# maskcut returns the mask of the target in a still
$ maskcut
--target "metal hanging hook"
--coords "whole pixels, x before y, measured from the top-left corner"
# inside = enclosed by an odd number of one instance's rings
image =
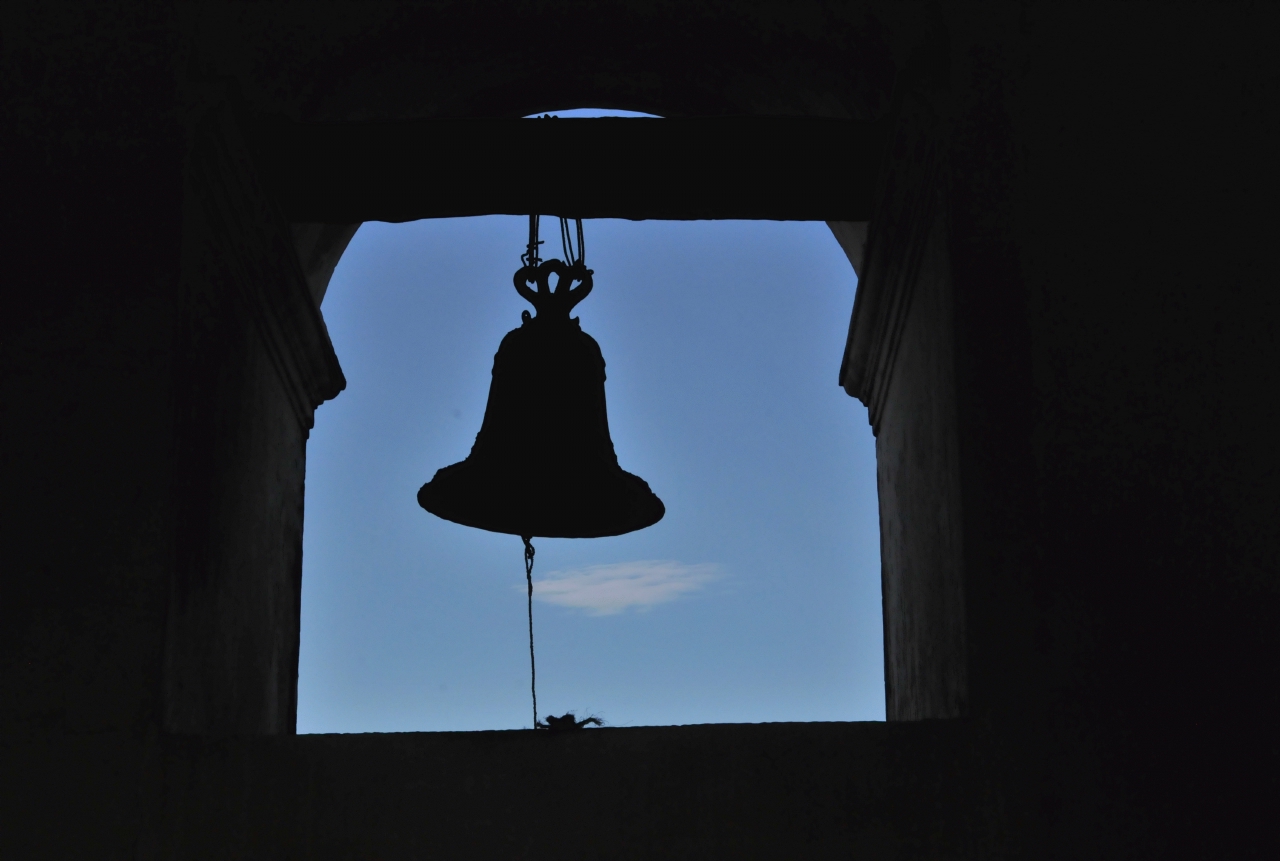
[[[527,250],[521,257],[522,266],[513,276],[514,287],[521,297],[532,304],[539,313],[548,312],[550,316],[567,320],[574,306],[585,298],[593,288],[593,271],[584,267],[585,247],[582,220],[576,219],[577,248],[575,253],[573,233],[568,226],[569,218],[559,218],[564,261],[553,259],[542,260],[539,255],[539,225],[540,215],[530,215]],[[558,277],[553,288],[548,282],[552,273]]]
[[[539,239],[539,224],[540,216],[532,213],[529,217],[529,235],[526,252],[519,257],[524,267],[536,268],[540,262],[539,247],[542,243]]]

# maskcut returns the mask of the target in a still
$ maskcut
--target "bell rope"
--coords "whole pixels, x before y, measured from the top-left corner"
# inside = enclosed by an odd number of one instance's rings
[[[537,711],[536,686],[536,667],[534,649],[533,618],[532,609],[533,585],[531,574],[533,568],[535,552],[530,536],[521,536],[524,544],[524,558],[528,591],[528,616],[529,642],[531,669],[531,689],[533,713],[533,728],[538,729],[543,725],[538,721]]]

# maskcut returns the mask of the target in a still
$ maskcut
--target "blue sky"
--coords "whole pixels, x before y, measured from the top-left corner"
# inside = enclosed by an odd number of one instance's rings
[[[598,714],[611,725],[884,719],[874,444],[863,406],[839,389],[836,378],[856,284],[852,269],[825,224],[791,222],[649,222],[585,221],[587,263],[595,272],[595,292],[575,310],[604,351],[610,427],[622,467],[645,478],[667,506],[666,518],[650,529],[605,540],[536,539],[535,606],[540,713]],[[318,410],[308,449],[298,730],[302,732],[437,731],[528,727],[531,714],[521,540],[442,522],[417,506],[415,492],[437,469],[466,457],[483,416],[494,351],[527,306],[510,286],[526,239],[527,219],[497,216],[362,226],[340,263],[321,309],[348,380],[348,390]],[[560,256],[556,220],[544,219],[545,256]]]

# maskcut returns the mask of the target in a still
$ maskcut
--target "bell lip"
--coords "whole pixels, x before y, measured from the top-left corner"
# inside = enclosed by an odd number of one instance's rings
[[[424,510],[444,520],[468,527],[500,534],[506,534],[524,537],[557,538],[591,538],[614,537],[645,529],[661,521],[665,516],[666,510],[665,505],[644,480],[624,470],[622,472],[639,483],[647,494],[642,503],[633,509],[639,516],[626,519],[621,523],[598,530],[559,530],[540,528],[521,528],[488,520],[468,517],[465,513],[450,510],[449,506],[440,504],[429,489],[441,474],[452,467],[446,467],[420,488],[417,494],[417,501]],[[464,462],[452,466],[461,466]]]

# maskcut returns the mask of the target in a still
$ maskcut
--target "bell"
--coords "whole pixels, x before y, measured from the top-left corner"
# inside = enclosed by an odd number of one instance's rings
[[[416,499],[426,511],[453,522],[490,531],[529,537],[589,538],[619,535],[650,526],[662,518],[666,508],[644,480],[620,468],[609,433],[604,390],[605,365],[599,346],[568,314],[592,289],[592,273],[579,260],[569,265],[554,259],[539,263],[535,260],[514,273],[515,290],[535,307],[536,315],[522,312],[522,325],[506,334],[495,357],[490,391],[482,426],[466,460],[440,469],[419,491]],[[552,274],[558,277],[554,290],[547,285]]]

